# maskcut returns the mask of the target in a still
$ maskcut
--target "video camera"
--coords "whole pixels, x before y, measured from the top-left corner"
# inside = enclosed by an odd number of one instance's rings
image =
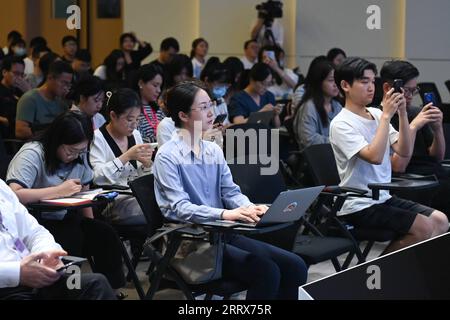
[[[269,0],[267,1],[262,3],[256,6],[256,8],[258,12],[258,17],[265,20],[266,21],[272,21],[276,18],[282,18],[283,14],[283,3],[280,1]]]

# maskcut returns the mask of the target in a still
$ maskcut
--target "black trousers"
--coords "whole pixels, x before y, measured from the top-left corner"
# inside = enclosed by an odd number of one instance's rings
[[[69,289],[67,282],[69,275],[64,275],[56,282],[51,286],[40,289],[34,289],[22,286],[13,288],[0,288],[0,300],[115,300],[116,297],[106,278],[102,274],[80,274],[80,289]]]
[[[92,257],[94,264],[94,272],[98,272],[104,274],[111,285],[115,289],[125,286],[125,278],[122,267],[122,257],[121,253],[120,240],[113,228],[104,222],[93,219],[84,218],[77,212],[69,212],[62,221],[52,220],[44,220],[40,221],[52,234],[57,242],[67,251],[69,255],[87,257]]]

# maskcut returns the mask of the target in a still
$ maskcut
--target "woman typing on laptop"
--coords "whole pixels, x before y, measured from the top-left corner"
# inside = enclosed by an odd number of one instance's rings
[[[178,135],[161,147],[154,161],[155,195],[162,212],[167,219],[182,222],[205,223],[221,219],[235,221],[259,222],[260,216],[267,212],[267,206],[254,206],[234,182],[223,155],[223,151],[215,144],[201,139],[202,133],[212,127],[214,119],[211,98],[201,83],[193,82],[185,82],[177,85],[167,93],[167,106],[176,126],[181,129]],[[223,260],[223,278],[237,280],[247,286],[247,300],[260,299],[296,299],[298,287],[306,282],[307,268],[303,260],[295,254],[262,242],[239,235],[227,237]]]

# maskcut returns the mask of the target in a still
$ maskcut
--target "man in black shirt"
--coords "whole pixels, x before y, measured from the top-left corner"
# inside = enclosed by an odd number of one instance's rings
[[[159,57],[153,61],[151,63],[156,65],[160,67],[163,72],[164,78],[164,83],[168,78],[167,69],[167,65],[172,62],[172,61],[175,56],[180,50],[178,41],[174,37],[170,37],[164,39],[161,43]]]
[[[27,91],[31,89],[30,85],[24,80],[24,70],[25,66],[23,60],[20,58],[12,56],[5,58],[1,69],[2,75],[2,80],[0,83],[0,133],[5,138],[15,138],[15,122],[17,103],[19,98]]]
[[[435,174],[439,179],[440,183],[440,189],[435,195],[431,202],[431,206],[450,214],[450,202],[447,195],[450,190],[450,174],[442,167],[441,163],[444,158],[446,145],[442,126],[443,116],[441,110],[430,103],[422,107],[413,106],[412,102],[414,95],[418,94],[417,79],[419,75],[419,70],[410,63],[406,61],[397,60],[386,62],[383,66],[380,73],[382,79],[384,94],[392,88],[394,80],[399,79],[403,80],[403,91],[406,99],[407,107],[407,112],[411,130],[413,135],[411,140],[415,143],[413,153],[410,157],[400,158],[397,154],[392,155],[399,158],[392,170],[398,173],[411,173],[425,175]],[[390,120],[394,128],[398,129],[398,116],[396,115]]]

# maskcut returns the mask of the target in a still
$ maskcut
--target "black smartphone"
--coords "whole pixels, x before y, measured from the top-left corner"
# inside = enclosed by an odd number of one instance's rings
[[[79,257],[69,256],[63,256],[62,259],[63,263],[64,261],[64,266],[60,267],[55,271],[61,274],[64,273],[67,269],[69,267],[73,265],[79,265],[83,264],[81,263],[88,260],[87,259]]]
[[[68,263],[61,267],[56,270],[56,272],[60,273],[64,273],[67,269],[69,267],[73,265],[79,264],[81,262],[72,261]]]
[[[403,80],[399,79],[395,79],[393,83],[394,93],[402,93],[402,88],[404,85],[404,84]]]
[[[215,119],[214,124],[222,124],[225,120],[227,116],[227,114],[220,114],[222,115],[218,115]]]

